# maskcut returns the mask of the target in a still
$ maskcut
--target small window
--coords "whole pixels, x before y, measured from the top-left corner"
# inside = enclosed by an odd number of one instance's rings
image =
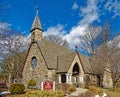
[[[35,32],[33,32],[33,35],[35,35]]]
[[[63,74],[61,76],[61,82],[64,83],[66,82],[66,76],[67,75]]]
[[[37,58],[36,57],[32,57],[32,58],[31,62],[32,60],[31,64],[32,62],[31,66],[32,64],[32,69],[35,69],[37,65]]]

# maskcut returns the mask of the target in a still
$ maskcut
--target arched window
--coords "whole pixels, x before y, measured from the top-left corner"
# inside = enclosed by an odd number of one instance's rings
[[[78,63],[75,63],[74,67],[73,68],[73,72],[72,70],[73,74],[74,75],[78,75],[79,73],[79,67]]]
[[[31,61],[32,69],[35,69],[37,65],[37,58],[36,57],[32,57]]]

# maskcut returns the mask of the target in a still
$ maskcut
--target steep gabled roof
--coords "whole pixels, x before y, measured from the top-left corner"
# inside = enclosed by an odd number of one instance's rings
[[[69,69],[75,57],[76,53],[74,52],[70,53],[67,54],[63,55],[62,55],[58,57],[58,66],[57,73],[63,72],[67,72]]]
[[[46,62],[47,62],[48,68],[57,69],[57,57],[63,55],[74,52],[66,48],[61,46],[54,43],[52,43],[48,41],[43,39],[44,40],[40,41],[37,42],[40,48],[41,52],[42,52]]]
[[[90,62],[89,57],[85,56],[86,55],[79,54],[81,61],[83,65],[84,71],[85,69],[85,73],[93,73],[93,72]]]
[[[59,72],[67,72],[73,61],[75,57],[76,53],[76,52],[73,51],[59,45],[54,43],[52,43],[48,41],[43,39],[42,41],[37,41],[38,46],[39,44],[40,51],[41,51],[46,62],[48,68],[51,69],[56,69],[58,73]],[[89,58],[85,56],[80,54],[80,58],[83,65],[83,67],[85,71],[85,73],[92,73],[92,70],[90,65]]]

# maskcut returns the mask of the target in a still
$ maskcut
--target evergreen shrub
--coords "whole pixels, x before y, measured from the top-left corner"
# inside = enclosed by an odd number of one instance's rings
[[[31,89],[36,88],[36,81],[33,79],[32,79],[28,82],[27,86],[29,86],[27,87]]]
[[[11,84],[9,88],[9,90],[11,93],[12,94],[20,94],[24,93],[25,86],[22,84]]]

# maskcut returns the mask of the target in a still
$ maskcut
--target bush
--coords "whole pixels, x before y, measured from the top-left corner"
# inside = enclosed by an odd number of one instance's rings
[[[28,88],[36,88],[36,81],[33,79],[32,79],[28,82],[27,86],[28,84]]]
[[[99,87],[93,86],[89,86],[88,89],[93,92],[97,94],[102,95],[103,94],[103,90]]]
[[[11,94],[20,94],[24,93],[25,86],[22,84],[12,84],[11,86],[10,84],[9,92],[10,90]]]
[[[73,92],[76,91],[76,87],[75,86],[70,86],[69,91],[69,92]]]
[[[32,92],[26,93],[26,96],[24,97],[64,97],[63,91],[57,90],[55,91],[46,91]]]

